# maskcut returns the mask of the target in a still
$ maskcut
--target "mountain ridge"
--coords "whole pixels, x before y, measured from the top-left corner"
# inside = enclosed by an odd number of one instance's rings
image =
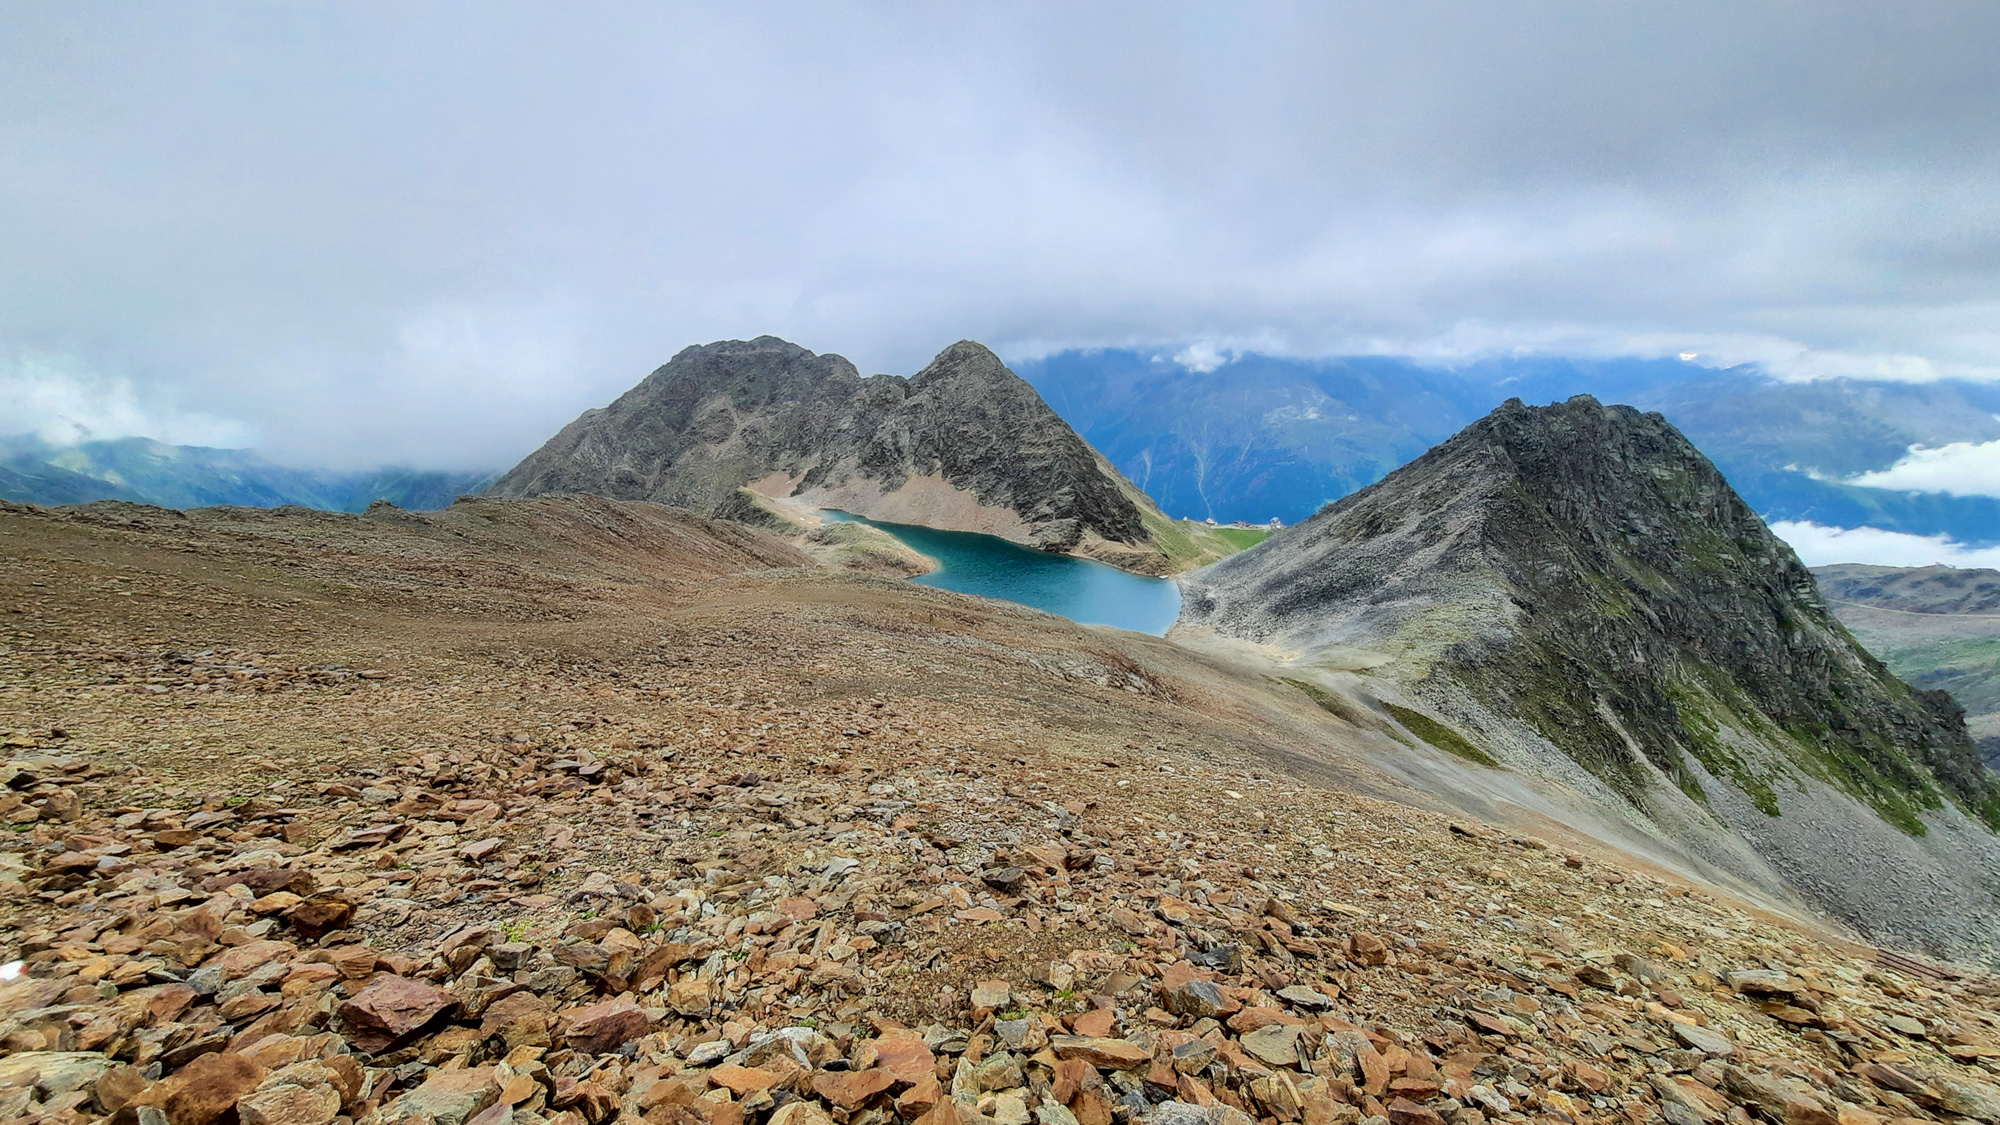
[[[58,447],[31,437],[0,438],[0,499],[46,506],[120,500],[178,509],[223,505],[274,507],[293,504],[322,510],[360,512],[380,499],[414,511],[448,508],[459,495],[476,492],[494,478],[490,472],[453,472],[392,467],[352,471],[291,467],[274,463],[250,450],[174,445],[140,437],[93,441]]]
[[[1676,360],[1511,358],[1444,367],[1396,357],[1358,356],[1303,359],[1243,352],[1214,369],[1191,370],[1163,356],[1118,349],[1059,352],[1019,364],[1019,370],[1074,427],[1175,515],[1259,522],[1275,517],[1292,524],[1413,459],[1513,395],[1548,402],[1582,392],[1662,412],[1718,465],[1741,494],[1766,518],[1846,527],[1869,526],[1921,535],[1946,534],[1965,543],[2000,542],[2000,499],[1864,487],[1846,482],[1860,472],[1889,468],[1913,446],[2000,440],[2000,388],[1948,379],[1931,385],[1843,379],[1783,382],[1747,366],[1711,370]]]
[[[1745,840],[1809,901],[1865,929],[1956,948],[1985,941],[1980,928],[2000,917],[2000,898],[1973,878],[1963,915],[1932,926],[1915,900],[1873,908],[1873,867],[1845,867],[1828,834],[1908,857],[1947,878],[1946,852],[1965,847],[2000,863],[2000,785],[1982,766],[1950,696],[1903,685],[1831,616],[1806,570],[1691,443],[1661,416],[1578,396],[1545,408],[1512,400],[1398,471],[1239,555],[1190,575],[1178,637],[1205,631],[1264,644],[1295,663],[1442,718],[1503,764],[1598,790],[1726,866],[1751,874],[1757,864],[1726,838]]]
[[[953,344],[911,378],[885,374],[863,378],[848,360],[765,335],[750,341],[725,341],[686,348],[608,406],[586,412],[496,481],[487,492],[500,498],[580,492],[661,502],[710,515],[740,511],[743,490],[796,509],[835,508],[876,519],[992,534],[1035,548],[1090,557],[1142,573],[1161,574],[1225,553],[1227,544],[1198,542],[1199,533],[1177,528],[992,353],[971,340]]]
[[[1903,679],[1918,686],[1949,691],[1967,712],[1967,726],[1989,768],[2000,770],[2000,570],[1935,566],[1912,568],[1838,564],[1814,568],[1815,577],[1832,602],[1833,611],[1854,635]]]

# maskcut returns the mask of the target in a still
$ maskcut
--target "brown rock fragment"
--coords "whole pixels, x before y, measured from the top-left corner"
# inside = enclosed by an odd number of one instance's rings
[[[1398,1097],[1388,1105],[1388,1118],[1392,1125],[1444,1125],[1443,1118],[1434,1110],[1405,1098]]]
[[[603,1001],[567,1014],[563,1036],[569,1048],[585,1053],[600,1054],[615,1050],[624,1044],[645,1034],[650,1026],[644,1011],[629,999],[621,997]]]
[[[162,1083],[155,1103],[163,1111],[171,1125],[209,1125],[234,1108],[242,1097],[255,1089],[267,1075],[265,1069],[238,1053],[218,1052],[200,1056]],[[151,1091],[140,1100],[153,1101]]]
[[[339,1013],[347,1028],[347,1040],[357,1048],[372,1053],[380,1051],[423,1026],[459,1003],[449,992],[424,983],[393,975],[386,975],[377,979],[353,998],[340,1006]]]
[[[815,1075],[812,1081],[813,1088],[822,1097],[842,1109],[850,1112],[860,1108],[875,1096],[891,1088],[897,1079],[886,1070],[871,1069],[860,1071],[826,1072]]]

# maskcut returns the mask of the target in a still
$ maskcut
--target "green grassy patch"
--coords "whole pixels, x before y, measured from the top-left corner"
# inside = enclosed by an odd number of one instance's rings
[[[1269,533],[1260,529],[1217,529],[1191,520],[1174,520],[1161,513],[1147,496],[1121,477],[1121,488],[1138,508],[1143,526],[1152,542],[1173,564],[1177,571],[1190,570],[1235,554],[1265,537]]]
[[[1336,694],[1318,685],[1300,679],[1285,677],[1279,681],[1298,689],[1323,710],[1353,725],[1360,726],[1373,726],[1354,706]]]
[[[1383,705],[1400,724],[1432,746],[1471,762],[1492,768],[1500,768],[1497,761],[1458,732],[1425,714],[1385,701]]]
[[[1272,530],[1267,528],[1250,528],[1217,527],[1206,529],[1223,540],[1232,544],[1239,550],[1246,549],[1264,540],[1272,534]]]
[[[1766,779],[1756,774],[1741,757],[1732,751],[1721,738],[1722,725],[1713,715],[1704,695],[1691,691],[1669,687],[1667,693],[1674,703],[1688,750],[1712,776],[1726,777],[1750,798],[1755,807],[1768,816],[1780,816],[1781,811],[1776,792]],[[1683,791],[1693,799],[1706,804],[1708,797],[1690,771],[1676,770],[1676,779]]]

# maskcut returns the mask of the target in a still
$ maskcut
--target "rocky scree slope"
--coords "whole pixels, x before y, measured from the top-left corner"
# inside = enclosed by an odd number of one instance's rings
[[[916,629],[949,601],[932,591],[817,571],[770,536],[646,505],[583,499],[461,503],[445,514],[165,511],[118,504],[56,512],[0,506],[0,819],[0,960],[20,973],[0,983],[0,1120],[51,1125],[1489,1125],[1872,1125],[2000,1123],[2000,983],[1857,948],[1595,850],[1367,798],[1188,745],[1221,699],[1198,693],[1148,740],[1147,694],[1023,675],[1021,643],[1063,660],[1162,642],[1082,632],[981,603]]]
[[[1755,877],[1764,861],[1810,901],[1870,933],[1991,956],[2000,787],[1978,758],[1951,697],[1906,686],[1855,642],[1828,611],[1809,574],[1691,444],[1661,417],[1580,397],[1537,409],[1513,400],[1394,474],[1249,551],[1190,576],[1180,629],[1205,629],[1278,646],[1305,664],[1366,667],[1371,684],[1441,716],[1447,742],[1461,730],[1501,764],[1537,772],[1645,816],[1700,856]],[[1897,892],[1913,869],[1922,893]],[[1746,855],[1731,837],[1740,832],[1759,855]]]
[[[1039,549],[1089,556],[1145,573],[1165,573],[1196,561],[1199,550],[988,350],[968,340],[952,345],[915,376],[861,377],[848,360],[768,337],[687,348],[605,409],[588,411],[490,487],[500,498],[576,492],[657,501],[705,514],[744,515],[742,489],[895,522],[994,534]]]

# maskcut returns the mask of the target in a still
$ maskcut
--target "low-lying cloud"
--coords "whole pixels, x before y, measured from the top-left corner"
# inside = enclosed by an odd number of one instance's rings
[[[193,16],[172,6],[18,5],[0,45],[0,353],[58,354],[191,414],[242,420],[275,455],[317,461],[393,460],[440,466],[508,465],[585,407],[603,404],[688,343],[774,332],[874,371],[913,372],[950,341],[971,336],[1014,358],[1072,346],[1141,346],[1170,356],[1205,340],[1290,355],[1697,354],[1702,365],[1759,362],[1786,378],[2000,376],[2000,5],[1942,4],[1886,17],[1880,5],[1678,2],[1632,5],[1354,0],[1336,5],[1032,4],[907,7],[605,3],[579,11],[534,4],[275,5],[223,0]]]
[[[146,437],[174,444],[238,448],[248,445],[253,434],[243,423],[198,412],[182,411],[169,402],[147,401],[129,380],[104,378],[75,370],[56,359],[25,358],[0,363],[0,436],[31,435],[57,447],[88,441]]]
[[[1887,566],[1914,567],[1942,564],[1955,567],[2000,568],[2000,547],[1969,547],[1942,535],[1922,536],[1870,527],[1849,528],[1831,527],[1804,521],[1781,521],[1770,524],[1771,531],[1792,547],[1807,566],[1853,563]]]
[[[1957,496],[1977,496],[2000,497],[2000,440],[1986,443],[1956,442],[1933,448],[1916,447],[1889,468],[1861,475],[1850,482],[1857,485],[1904,491],[1939,492]]]

